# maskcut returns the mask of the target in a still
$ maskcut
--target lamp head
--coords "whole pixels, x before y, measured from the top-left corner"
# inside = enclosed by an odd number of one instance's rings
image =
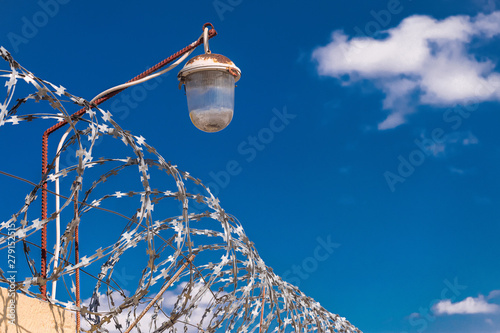
[[[225,128],[231,122],[234,111],[234,93],[235,83],[241,78],[241,71],[233,62],[223,55],[207,53],[195,57],[188,61],[178,75],[181,84],[185,84],[188,107],[191,119],[194,125],[199,129],[206,132],[217,132]]]

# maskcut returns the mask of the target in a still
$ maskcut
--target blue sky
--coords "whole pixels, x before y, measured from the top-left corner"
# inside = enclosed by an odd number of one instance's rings
[[[210,43],[213,52],[229,56],[243,72],[236,91],[235,115],[229,127],[215,135],[201,132],[190,123],[185,100],[174,73],[166,75],[145,90],[125,90],[126,97],[102,105],[122,127],[142,136],[167,159],[211,186],[226,211],[238,217],[266,264],[332,312],[338,313],[365,332],[500,333],[500,301],[499,182],[496,170],[500,167],[497,125],[500,121],[500,9],[496,1],[407,0],[330,2],[314,1],[310,2],[226,0],[190,2],[118,2],[59,0],[56,6],[46,7],[45,3],[2,0],[1,43],[24,67],[52,83],[64,85],[71,93],[90,99],[105,89],[126,81],[195,40],[205,22],[212,22],[219,34]],[[6,144],[5,135],[12,135],[9,129],[2,128],[3,170],[38,182],[41,131],[23,134],[22,140]],[[9,206],[16,200],[23,199],[29,187],[2,176],[2,187],[15,189],[0,204],[2,215],[9,216]],[[315,258],[316,249],[327,242],[336,244],[325,261]],[[113,226],[101,226],[104,233]],[[306,272],[293,269],[306,266]]]

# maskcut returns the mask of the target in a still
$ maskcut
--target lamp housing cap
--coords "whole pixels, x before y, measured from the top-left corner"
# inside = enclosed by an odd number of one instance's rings
[[[213,54],[209,53],[196,56],[189,60],[185,65],[183,69],[179,72],[178,77],[179,81],[183,82],[185,77],[190,74],[201,71],[216,70],[221,71],[228,72],[234,76],[236,82],[240,79],[241,75],[241,70],[228,58],[222,55],[218,54]]]

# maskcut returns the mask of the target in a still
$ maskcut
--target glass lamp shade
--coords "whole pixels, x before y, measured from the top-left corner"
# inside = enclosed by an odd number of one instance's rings
[[[185,77],[186,94],[190,117],[194,125],[199,129],[206,132],[217,132],[228,126],[232,119],[234,110],[234,101],[235,77],[226,71],[214,70],[204,70],[191,73]]]

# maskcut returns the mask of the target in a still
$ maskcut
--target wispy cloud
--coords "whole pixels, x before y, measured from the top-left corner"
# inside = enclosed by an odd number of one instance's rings
[[[466,172],[466,170],[459,168],[455,167],[451,167],[449,168],[451,173],[460,175],[464,175]]]
[[[500,73],[494,71],[495,65],[490,59],[478,59],[471,51],[470,43],[474,40],[487,40],[500,34],[500,11],[495,11],[489,14],[480,14],[474,17],[466,16],[452,16],[440,21],[428,16],[417,15],[406,18],[398,26],[382,32],[380,38],[358,37],[351,37],[339,30],[333,32],[331,42],[327,45],[316,49],[312,56],[317,63],[317,70],[320,75],[329,76],[341,79],[347,85],[363,80],[371,80],[386,96],[382,107],[390,111],[387,118],[377,126],[381,130],[397,127],[406,122],[406,116],[414,111],[416,106],[420,104],[439,106],[473,103],[485,101],[500,100]]]
[[[496,8],[495,0],[474,0],[475,4],[477,5],[483,10],[487,12],[491,12],[495,10]]]
[[[433,306],[433,310],[434,314],[439,315],[471,314],[489,314],[496,313],[500,312],[500,306],[496,304],[488,302],[493,296],[498,297],[498,291],[494,291],[487,297],[480,295],[477,297],[469,297],[459,302],[453,303],[449,300],[442,300]]]
[[[500,290],[494,290],[490,292],[487,298],[488,299],[493,299],[500,298]]]
[[[466,146],[477,145],[479,142],[478,138],[472,133],[469,131],[457,131],[449,134],[445,135],[438,141],[428,139],[426,133],[421,133],[420,138],[421,136],[422,141],[431,142],[431,144],[425,145],[423,147],[424,151],[429,155],[433,156],[437,158],[441,158],[446,157],[455,152],[461,147]]]

